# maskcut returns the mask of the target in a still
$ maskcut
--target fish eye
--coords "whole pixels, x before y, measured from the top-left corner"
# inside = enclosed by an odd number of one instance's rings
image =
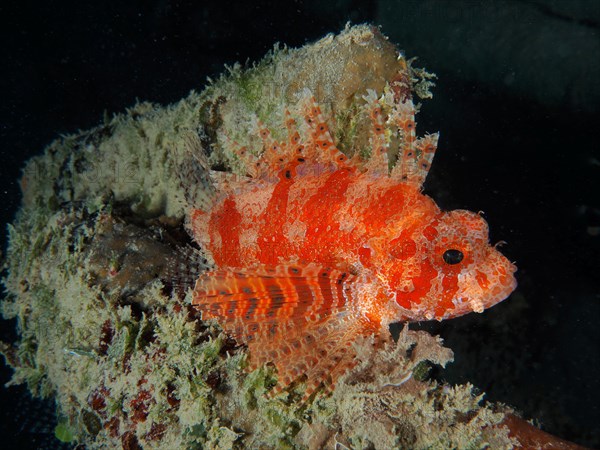
[[[453,265],[460,263],[463,259],[464,258],[464,254],[459,250],[455,249],[449,249],[444,252],[443,257],[444,261],[448,264]]]

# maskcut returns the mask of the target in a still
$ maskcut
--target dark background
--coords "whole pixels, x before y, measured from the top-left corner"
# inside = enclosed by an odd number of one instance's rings
[[[445,209],[483,210],[490,225],[492,242],[508,241],[502,251],[517,263],[519,287],[511,298],[483,314],[443,322],[411,325],[439,333],[455,352],[455,362],[445,370],[436,370],[434,376],[452,383],[470,381],[491,400],[510,404],[526,416],[538,419],[545,430],[590,447],[600,447],[600,191],[600,163],[597,65],[600,23],[600,1],[507,1],[495,3],[476,1],[336,1],[323,5],[318,2],[151,1],[47,2],[0,6],[2,69],[0,77],[1,222],[10,222],[21,200],[17,181],[24,162],[59,135],[98,125],[104,113],[119,113],[139,99],[167,105],[204,86],[206,77],[221,74],[224,64],[259,60],[277,41],[296,47],[342,29],[346,23],[384,23],[383,31],[410,56],[420,55],[420,63],[439,76],[433,100],[426,102],[418,119],[419,133],[441,131],[440,145],[425,190]],[[0,430],[4,448],[55,448],[53,403],[29,399],[23,387],[0,389]],[[14,322],[1,322],[0,340],[14,340]],[[2,365],[0,383],[8,382],[11,371]],[[2,228],[2,248],[5,252],[6,231]]]

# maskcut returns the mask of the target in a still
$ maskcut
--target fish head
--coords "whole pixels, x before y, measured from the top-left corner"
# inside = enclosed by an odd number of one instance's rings
[[[409,320],[415,321],[436,319],[441,320],[460,316],[472,312],[482,312],[500,302],[510,295],[517,285],[514,275],[516,267],[489,242],[489,232],[487,222],[478,214],[463,210],[437,213],[427,224],[398,237],[390,242],[389,253],[393,262],[388,266],[390,287],[395,296],[395,300]]]

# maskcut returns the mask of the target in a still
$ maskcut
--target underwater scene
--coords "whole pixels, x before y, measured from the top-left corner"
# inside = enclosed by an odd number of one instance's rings
[[[600,150],[596,131],[600,122],[600,2],[593,0],[401,1],[111,2],[22,3],[0,7],[5,59],[1,80],[2,224],[0,322],[0,429],[6,449],[600,449]]]

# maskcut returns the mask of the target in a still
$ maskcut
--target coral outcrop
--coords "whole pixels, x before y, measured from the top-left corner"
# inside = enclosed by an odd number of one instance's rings
[[[188,139],[198,137],[214,169],[236,172],[236,157],[223,151],[223,139],[243,140],[252,114],[274,129],[282,122],[280,112],[308,87],[327,109],[338,141],[346,152],[366,146],[365,124],[355,108],[368,88],[380,91],[406,61],[377,29],[358,25],[299,49],[277,48],[251,68],[234,67],[204,90],[165,108],[143,102],[91,129],[57,139],[25,166],[22,180],[23,204],[11,228],[4,283],[7,294],[1,308],[5,319],[17,318],[19,341],[0,348],[15,372],[11,384],[26,384],[34,395],[55,398],[58,418],[57,438],[92,448],[399,448],[509,448],[519,443],[505,424],[510,408],[486,404],[471,385],[449,386],[428,377],[431,364],[446,366],[454,357],[438,337],[404,327],[397,342],[375,351],[369,339],[359,344],[360,365],[341,380],[331,396],[318,395],[307,403],[300,403],[302,385],[297,385],[272,398],[267,395],[277,377],[269,366],[250,373],[245,372],[246,349],[223,334],[217,324],[203,321],[191,306],[185,283],[173,275],[173,266],[182,263],[182,249],[191,243],[182,225],[191,201],[200,201],[209,186],[208,178],[181,179],[181,164],[189,155]],[[424,70],[410,69],[416,94],[427,98],[430,76]]]

